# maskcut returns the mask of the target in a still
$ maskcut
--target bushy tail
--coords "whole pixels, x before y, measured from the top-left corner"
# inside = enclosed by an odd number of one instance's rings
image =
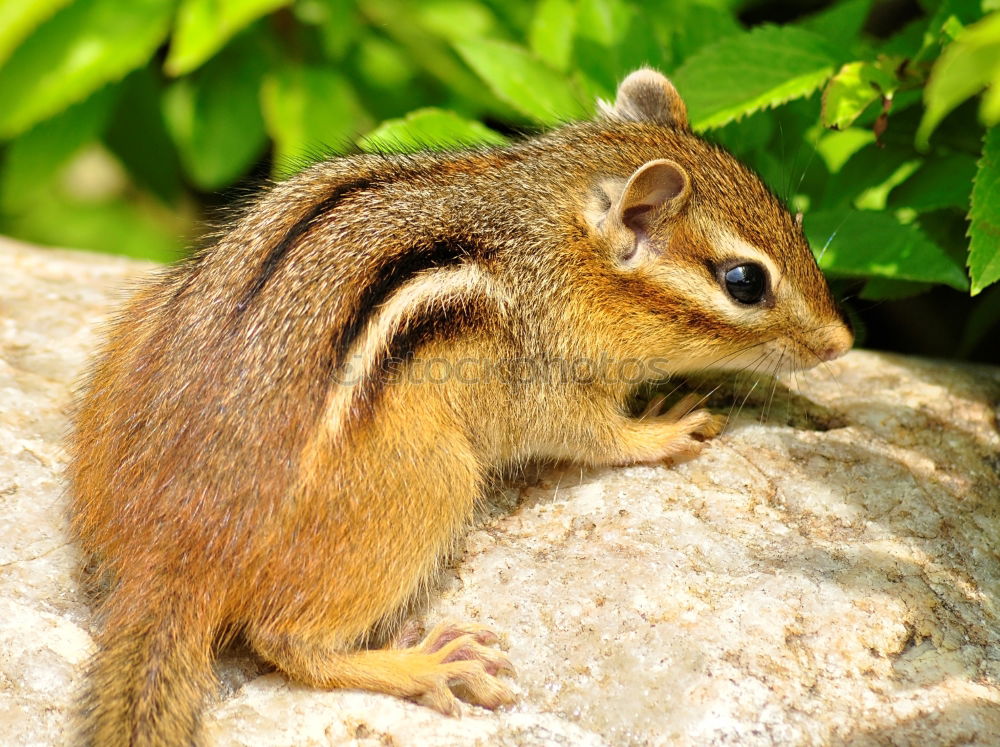
[[[98,639],[99,648],[89,665],[86,687],[82,701],[82,743],[96,747],[140,746],[145,747],[195,745],[203,701],[214,681],[211,662],[214,626],[188,602],[165,600],[162,604],[146,605],[142,611],[115,609],[114,599],[110,599],[104,629]]]

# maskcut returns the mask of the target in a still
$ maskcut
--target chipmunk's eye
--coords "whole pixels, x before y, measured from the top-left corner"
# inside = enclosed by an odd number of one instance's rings
[[[722,275],[723,285],[730,296],[739,303],[747,305],[757,304],[763,299],[768,289],[768,278],[766,270],[759,264],[749,262],[729,267]]]

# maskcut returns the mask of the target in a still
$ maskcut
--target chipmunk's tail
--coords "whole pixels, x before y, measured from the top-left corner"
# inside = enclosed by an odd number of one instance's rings
[[[192,600],[169,597],[150,600],[148,589],[141,609],[120,609],[114,603],[125,595],[113,593],[108,601],[103,632],[98,637],[98,651],[90,662],[82,705],[81,743],[98,747],[116,747],[120,745],[141,745],[145,747],[160,747],[195,744],[203,701],[214,681],[211,662],[215,625],[202,610],[198,610]]]

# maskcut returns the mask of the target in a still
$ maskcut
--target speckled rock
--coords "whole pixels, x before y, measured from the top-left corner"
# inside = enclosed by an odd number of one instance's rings
[[[467,707],[463,719],[448,719],[417,705],[361,692],[319,692],[289,682],[238,648],[224,653],[219,666],[220,689],[205,713],[206,741],[216,745],[691,744],[997,744],[1000,731],[1000,371],[855,351],[839,361],[771,387],[743,385],[734,397],[713,394],[713,406],[733,411],[729,429],[697,458],[680,466],[584,471],[566,466],[498,493],[433,595],[424,617],[474,620],[494,627],[518,668],[519,705],[499,714]],[[149,265],[105,256],[38,249],[0,240],[0,650],[0,741],[14,744],[72,744],[72,694],[92,645],[89,610],[80,592],[77,553],[65,532],[62,446],[71,388],[95,343],[96,328],[124,287]]]

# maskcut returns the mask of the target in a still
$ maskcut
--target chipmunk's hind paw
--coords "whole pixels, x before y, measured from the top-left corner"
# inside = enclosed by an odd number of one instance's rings
[[[506,655],[492,646],[497,640],[496,635],[481,625],[465,624],[442,623],[436,626],[421,643],[409,650],[423,659],[421,671],[413,671],[411,676],[427,688],[415,699],[445,714],[457,716],[461,713],[460,705],[451,688],[456,688],[461,699],[476,705],[492,709],[515,702],[513,692],[496,678],[500,674],[515,675],[514,667]]]
[[[447,715],[460,715],[461,709],[456,695],[470,703],[492,709],[515,701],[513,692],[496,678],[500,673],[513,674],[514,669],[506,655],[490,645],[497,641],[495,634],[480,625],[443,623],[437,626],[418,644],[404,647],[346,652],[341,651],[336,640],[320,640],[295,632],[274,633],[265,629],[250,630],[248,637],[259,654],[299,681],[318,688],[354,688],[406,698],[429,706]],[[408,642],[416,639],[412,627],[401,632],[400,640]]]

